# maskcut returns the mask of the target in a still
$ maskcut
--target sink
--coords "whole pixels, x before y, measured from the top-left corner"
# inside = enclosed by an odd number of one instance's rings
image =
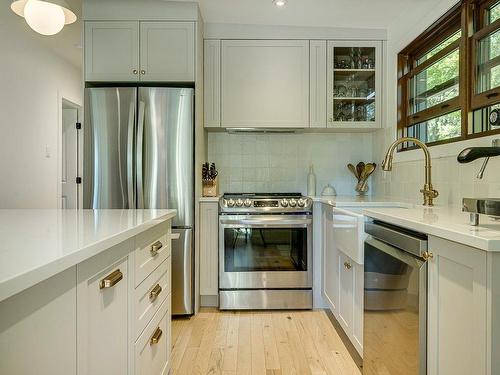
[[[500,198],[463,198],[462,211],[470,213],[470,224],[475,226],[479,225],[479,215],[483,214],[497,218],[500,218]]]

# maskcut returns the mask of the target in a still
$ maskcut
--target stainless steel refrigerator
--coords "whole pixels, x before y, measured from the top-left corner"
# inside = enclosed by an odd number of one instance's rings
[[[190,88],[140,87],[85,88],[85,110],[83,164],[83,208],[101,209],[108,208],[170,208],[178,211],[172,223],[172,232],[180,234],[179,239],[172,240],[172,314],[192,314],[194,310],[194,263],[193,238],[194,210],[194,139],[193,114],[194,90]]]

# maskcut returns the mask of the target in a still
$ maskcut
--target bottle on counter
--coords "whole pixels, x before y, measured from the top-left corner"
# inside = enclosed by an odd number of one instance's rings
[[[308,176],[307,189],[307,195],[310,196],[316,196],[316,176],[315,176],[313,164],[311,164]]]

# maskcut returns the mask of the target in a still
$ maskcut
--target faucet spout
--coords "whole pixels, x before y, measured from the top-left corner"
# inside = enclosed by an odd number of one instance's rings
[[[425,161],[425,180],[424,187],[420,191],[423,195],[423,206],[433,206],[433,199],[437,198],[439,194],[437,190],[434,189],[432,185],[431,166],[431,159],[430,154],[428,148],[424,143],[419,140],[415,138],[408,137],[404,137],[399,139],[392,143],[387,152],[385,156],[384,160],[382,164],[382,169],[385,171],[391,171],[392,167],[393,155],[398,145],[404,142],[412,142],[418,146],[424,153]]]

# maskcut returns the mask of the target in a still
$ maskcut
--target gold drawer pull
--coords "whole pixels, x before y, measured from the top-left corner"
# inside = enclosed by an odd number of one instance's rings
[[[161,241],[158,241],[151,245],[151,252],[152,256],[156,256],[157,255],[159,250],[163,247],[163,245]]]
[[[161,337],[163,332],[162,331],[158,326],[150,340],[150,345],[154,345],[158,343]]]
[[[151,291],[149,295],[149,298],[151,302],[153,302],[155,301],[162,291],[161,285],[157,284],[156,285]]]
[[[101,289],[110,288],[117,284],[120,280],[122,280],[123,276],[122,272],[118,269],[117,269],[99,282],[99,288]]]
[[[347,270],[351,269],[352,267],[352,265],[348,262],[344,262],[344,265]]]

